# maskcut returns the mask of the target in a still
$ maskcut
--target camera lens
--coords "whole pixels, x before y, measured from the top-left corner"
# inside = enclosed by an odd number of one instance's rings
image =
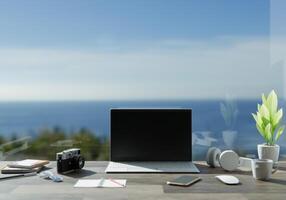
[[[78,168],[81,169],[83,168],[85,163],[85,159],[81,156],[79,156],[78,159]]]

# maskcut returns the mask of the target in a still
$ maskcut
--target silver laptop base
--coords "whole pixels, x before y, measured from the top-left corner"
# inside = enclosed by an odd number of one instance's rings
[[[107,173],[198,173],[200,172],[196,166],[191,162],[180,161],[176,162],[124,162],[114,162],[110,161],[105,171]]]

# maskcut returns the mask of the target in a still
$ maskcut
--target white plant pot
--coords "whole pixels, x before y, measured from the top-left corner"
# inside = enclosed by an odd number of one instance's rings
[[[223,140],[227,147],[232,148],[235,141],[237,137],[237,131],[233,130],[226,130],[222,132],[222,134]]]
[[[278,162],[280,147],[281,146],[277,145],[272,146],[265,144],[259,144],[258,146],[257,144],[258,155],[259,159],[269,159],[273,160],[274,163],[277,163]]]

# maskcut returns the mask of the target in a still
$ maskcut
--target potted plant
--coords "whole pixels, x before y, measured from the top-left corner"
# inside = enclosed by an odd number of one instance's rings
[[[257,113],[252,115],[256,122],[256,127],[258,131],[264,139],[266,143],[257,145],[259,159],[271,159],[274,163],[278,162],[280,146],[276,144],[282,134],[284,130],[285,126],[281,126],[280,122],[283,116],[283,112],[282,108],[278,110],[278,102],[277,95],[273,89],[267,97],[262,93],[262,105],[258,104],[257,109]]]
[[[233,99],[229,98],[228,97],[225,101],[220,103],[220,110],[223,118],[225,122],[226,128],[222,133],[223,140],[227,147],[232,148],[233,146],[233,144],[237,136],[237,132],[234,128],[236,121],[238,113],[238,111],[236,103]]]

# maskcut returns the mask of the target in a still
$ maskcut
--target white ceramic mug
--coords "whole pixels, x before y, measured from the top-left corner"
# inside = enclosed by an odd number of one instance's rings
[[[269,180],[271,177],[273,166],[273,160],[267,159],[253,159],[252,164],[252,173],[254,178],[260,180]]]

